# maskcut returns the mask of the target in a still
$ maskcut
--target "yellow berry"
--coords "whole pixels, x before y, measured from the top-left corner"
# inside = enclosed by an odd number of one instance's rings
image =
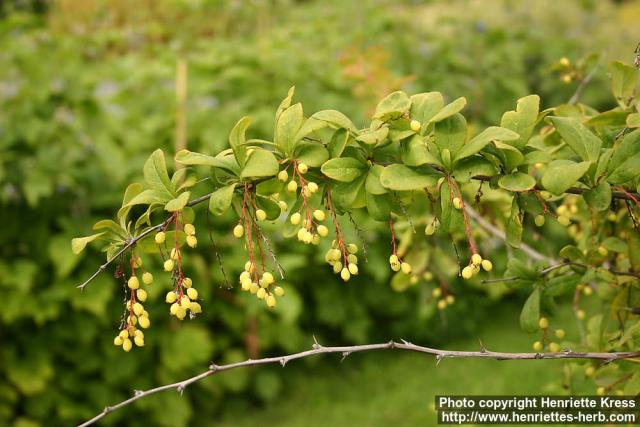
[[[144,346],[144,338],[137,336],[134,339],[134,344],[135,342],[136,346],[140,347]]]
[[[432,291],[432,297],[437,298],[439,298],[442,294],[442,290],[439,288],[434,288]]]
[[[458,197],[454,197],[453,200],[453,205],[455,209],[462,209],[463,203],[462,205],[462,200]]]
[[[242,290],[247,291],[250,289],[252,283],[251,279],[243,279],[241,282],[241,286]]]
[[[278,205],[281,210],[281,211],[285,211],[288,207],[287,203],[284,201],[280,200],[279,202],[278,200]]]
[[[270,308],[272,308],[276,306],[276,299],[273,295],[269,295],[266,299],[267,306]]]
[[[480,265],[482,262],[483,261],[481,256],[479,254],[475,253],[474,253],[471,258],[472,263],[475,265]]]
[[[287,191],[292,193],[297,191],[298,185],[295,181],[293,181],[293,180],[289,182],[287,186]]]
[[[606,391],[604,387],[600,386],[602,387],[598,387],[596,391],[596,394],[600,396],[604,395]]]
[[[586,286],[585,288],[584,286],[583,292],[585,296],[589,296],[593,294],[593,290],[590,286]]]
[[[118,336],[123,340],[129,337],[129,334],[127,330],[121,330]]]
[[[175,315],[176,315],[177,311],[180,307],[180,305],[176,302],[174,302],[170,307],[170,314]]]
[[[545,219],[544,215],[537,215],[534,220],[536,226],[538,227],[542,227],[545,223]]]
[[[558,219],[558,223],[564,226],[568,226],[571,222],[569,218],[566,216],[559,216]]]
[[[258,283],[254,282],[253,281],[250,285],[249,290],[251,294],[255,294],[260,290],[258,289],[263,289],[259,287]]]
[[[534,351],[539,352],[543,350],[543,344],[539,341],[537,341],[533,343],[533,347],[532,345]]]
[[[340,275],[343,280],[345,282],[349,280],[351,276],[351,273],[350,273],[348,268],[343,268],[341,271]]]
[[[156,232],[155,239],[154,237],[156,243],[159,244],[161,244],[165,242],[166,238],[166,233],[162,231],[161,231],[157,233]]]
[[[298,171],[302,174],[305,174],[308,170],[308,166],[304,163],[299,163],[297,166]]]
[[[358,251],[358,246],[355,244],[352,243],[347,245],[347,251],[351,254],[356,254]]]
[[[598,250],[598,253],[602,256],[607,256],[608,254],[608,249],[603,246],[599,246],[597,250]]]
[[[454,296],[450,294],[451,295],[447,295],[445,299],[448,305],[451,305],[455,303],[455,298]]]
[[[123,343],[123,338],[119,337],[121,336],[116,336],[114,339],[114,345],[119,346],[121,346]]]
[[[264,221],[267,217],[267,215],[265,211],[261,209],[259,209],[255,211],[256,219],[259,221]]]
[[[193,283],[191,278],[185,277],[182,281],[182,286],[186,288],[191,288]]]
[[[244,234],[244,229],[243,225],[239,224],[238,224],[234,227],[233,232],[234,237],[239,238],[241,238]]]
[[[301,219],[301,214],[297,212],[293,214],[292,214],[290,218],[290,221],[292,225],[297,225],[300,223]]]
[[[197,239],[195,236],[191,235],[190,235],[186,237],[186,242],[189,247],[194,248],[197,246]]]
[[[348,265],[348,269],[351,275],[357,275],[359,270],[358,271],[358,267],[355,263],[351,263],[349,264]]]
[[[327,236],[329,231],[327,227],[323,225],[319,225],[317,228],[317,232],[319,236],[324,237],[326,237]]]
[[[170,258],[174,260],[177,260],[180,256],[180,249],[176,248],[172,248],[170,254]]]
[[[183,320],[186,316],[186,310],[184,307],[180,306],[177,307],[175,315],[179,320]]]
[[[152,284],[153,280],[153,276],[152,273],[148,272],[144,272],[142,276],[142,280],[144,284],[148,285]]]
[[[576,313],[576,317],[580,320],[584,320],[586,316],[586,313],[582,310],[577,310]]]
[[[419,132],[421,128],[421,124],[419,121],[415,120],[411,120],[410,125],[411,130],[412,130],[415,132]]]
[[[431,281],[433,278],[433,273],[432,273],[429,271],[425,271],[423,274],[423,279],[426,281]]]
[[[467,266],[462,269],[462,275],[463,279],[468,280],[473,276],[473,270],[471,266]]]
[[[125,352],[129,352],[132,348],[132,344],[131,340],[127,338],[123,340],[123,344],[122,345],[123,349]]]
[[[129,288],[134,290],[139,288],[139,281],[137,277],[135,276],[131,276],[128,280],[128,286]]]
[[[319,188],[316,182],[309,182],[307,185],[308,191],[313,194],[317,192]]]
[[[557,329],[554,333],[557,338],[562,339],[567,335],[563,329]]]
[[[274,290],[275,295],[279,297],[280,297],[284,296],[285,292],[283,288],[279,286],[277,286]]]
[[[486,259],[484,260],[482,260],[481,265],[484,270],[488,272],[489,272],[492,270],[493,266],[492,262]]]
[[[195,302],[192,302],[189,304],[189,308],[192,314],[198,314],[202,312],[202,309],[199,303]]]
[[[186,235],[194,235],[195,233],[195,228],[193,224],[188,223],[184,225],[184,228],[183,228]]]
[[[570,64],[569,58],[563,57],[559,60],[559,64],[565,67],[569,66]]]
[[[150,321],[148,316],[147,316],[144,315],[139,317],[139,324],[141,328],[147,329],[150,325]]]
[[[434,227],[433,223],[431,223],[427,225],[425,229],[425,235],[430,236],[434,234],[436,230],[435,229],[435,225]]]
[[[173,271],[174,267],[174,263],[173,260],[169,259],[164,262],[164,269],[166,272],[170,272]]]
[[[341,262],[338,261],[333,264],[333,272],[336,274],[340,273],[343,267]]]
[[[256,294],[256,295],[259,299],[263,299],[267,296],[266,291],[264,288],[259,288]]]
[[[595,373],[595,368],[592,366],[588,366],[585,370],[585,376],[590,377],[592,377]]]
[[[539,320],[539,328],[542,329],[547,329],[549,326],[549,322],[547,318],[543,317],[542,316]]]
[[[347,257],[347,261],[350,263],[358,264],[358,259],[356,255],[354,254],[350,254]]]
[[[410,264],[406,262],[402,262],[401,265],[401,271],[405,274],[410,274],[412,270],[412,268]]]
[[[167,293],[165,299],[166,303],[167,303],[171,304],[175,302],[177,298],[176,293],[173,291],[171,291]]]
[[[313,212],[313,214],[314,218],[319,221],[324,221],[326,216],[324,211],[318,209]]]
[[[246,272],[253,273],[255,268],[251,261],[247,261],[245,264],[244,268]]]
[[[262,279],[269,285],[275,282],[275,279],[271,272],[264,272],[262,276]]]
[[[139,301],[144,302],[147,300],[147,292],[143,289],[138,289],[136,292],[136,296]]]
[[[397,255],[393,254],[389,257],[389,261],[391,265],[392,264],[399,263],[399,259]]]
[[[192,287],[187,289],[187,296],[192,300],[197,300],[198,298],[198,291],[194,288]]]
[[[287,181],[289,176],[287,171],[285,170],[281,170],[278,174],[277,176],[278,180],[282,182],[286,182]]]
[[[442,310],[446,309],[447,305],[447,302],[443,299],[441,300],[439,300],[437,304],[437,308],[440,310]]]

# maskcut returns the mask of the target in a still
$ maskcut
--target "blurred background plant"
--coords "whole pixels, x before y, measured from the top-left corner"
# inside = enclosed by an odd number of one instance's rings
[[[472,126],[492,124],[522,96],[532,93],[541,95],[543,107],[566,102],[597,60],[580,61],[593,52],[630,61],[635,41],[631,34],[640,15],[639,3],[590,0],[521,2],[504,0],[462,1],[319,1],[139,0],[135,5],[123,0],[15,1],[0,5],[0,196],[2,227],[0,234],[0,286],[3,295],[0,329],[0,424],[21,426],[68,425],[92,416],[98,409],[129,396],[132,390],[181,379],[203,369],[210,360],[223,363],[252,356],[299,350],[310,346],[312,333],[324,344],[358,343],[401,337],[416,342],[443,346],[478,333],[488,323],[497,304],[521,306],[523,295],[479,299],[485,291],[467,288],[445,315],[437,312],[428,284],[392,287],[386,261],[388,240],[379,238],[377,226],[363,218],[356,219],[368,244],[368,265],[357,281],[344,286],[324,267],[321,253],[274,238],[280,261],[296,282],[287,287],[287,297],[273,314],[226,286],[212,246],[203,235],[197,252],[186,261],[208,307],[197,321],[179,325],[159,308],[145,350],[125,355],[110,343],[122,302],[115,280],[104,274],[82,294],[76,288],[104,259],[96,250],[78,258],[69,251],[69,241],[101,217],[110,217],[120,205],[122,191],[127,182],[138,179],[143,162],[155,147],[176,152],[176,65],[187,63],[186,142],[189,149],[216,154],[226,145],[228,132],[241,115],[252,115],[254,136],[268,138],[275,108],[292,84],[308,112],[334,107],[364,122],[380,97],[400,87],[410,92],[441,91],[451,98],[466,96],[470,106],[465,112]],[[223,417],[246,417],[246,408],[271,403],[322,366],[311,360],[283,375],[271,368],[229,373],[199,384],[179,399],[175,394],[159,395],[105,419],[103,425],[209,425]],[[231,278],[245,258],[231,235],[232,219],[209,219],[213,234]],[[584,102],[600,110],[613,106],[603,66],[581,95]],[[497,265],[506,264],[507,251],[498,247],[491,251]],[[564,70],[560,58],[567,57],[575,72]],[[198,228],[204,231],[209,225],[200,214]],[[380,358],[380,364],[395,364],[395,358]],[[161,295],[159,282],[150,298]],[[545,243],[559,249],[563,241]],[[448,285],[458,290],[463,286],[454,281]],[[523,340],[514,336],[516,348]]]

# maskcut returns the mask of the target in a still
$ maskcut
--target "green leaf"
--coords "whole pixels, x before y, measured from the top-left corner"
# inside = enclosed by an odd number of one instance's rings
[[[89,236],[77,238],[72,239],[71,245],[72,247],[72,252],[77,255],[82,252],[85,248],[87,244],[95,240],[105,234],[107,232],[101,232]]]
[[[611,75],[611,86],[613,95],[618,99],[625,98],[632,98],[638,81],[637,71],[634,67],[619,61],[615,61],[610,64],[609,70]]]
[[[327,147],[331,158],[337,158],[341,156],[343,152],[349,141],[350,136],[349,132],[343,129],[338,129],[332,136],[332,138]]]
[[[565,245],[559,252],[560,257],[567,259],[571,261],[580,261],[584,259],[583,253],[580,249],[573,245]]]
[[[167,195],[171,198],[175,196],[174,191],[169,178],[166,166],[164,153],[161,149],[157,149],[150,156],[145,163],[143,171],[145,180],[151,189],[158,191]]]
[[[331,190],[332,199],[334,206],[339,213],[343,213],[351,209],[355,204],[360,192],[364,190],[364,183],[367,176],[363,175],[351,182],[344,182],[333,186]]]
[[[233,152],[234,156],[240,167],[243,167],[247,158],[246,149],[243,145],[246,141],[246,131],[251,123],[251,117],[245,116],[238,121],[231,131],[229,137],[229,144]]]
[[[283,111],[290,107],[295,91],[295,86],[292,86],[288,91],[287,95],[281,102],[276,111],[275,118],[276,124]]]
[[[625,161],[619,166],[614,170],[611,173],[607,178],[608,182],[615,185],[623,184],[633,179],[638,177],[640,174],[640,153],[638,153],[633,156]]]
[[[383,126],[375,130],[367,129],[363,130],[355,139],[368,145],[376,145],[381,143],[385,141],[389,133],[389,129],[387,126]]]
[[[396,191],[404,191],[419,190],[436,184],[438,177],[431,169],[424,168],[411,168],[401,164],[394,164],[384,168],[380,175],[380,183],[387,188]]]
[[[632,113],[626,116],[626,127],[631,128],[636,128],[640,127],[640,113]]]
[[[548,165],[541,179],[542,185],[548,190],[555,195],[559,195],[563,193],[572,186],[586,173],[592,162],[585,162],[577,163],[567,160],[555,160]]]
[[[282,212],[277,202],[267,197],[257,196],[256,199],[256,203],[259,208],[264,210],[267,216],[267,220],[273,221],[279,218]]]
[[[232,172],[236,171],[229,168],[229,163],[218,158],[184,149],[175,154],[175,161],[182,164],[187,165],[199,165],[215,167],[219,168],[226,169]]]
[[[461,147],[454,156],[454,161],[473,155],[479,152],[490,142],[495,140],[504,141],[513,141],[518,139],[521,137],[515,132],[506,128],[493,126],[486,129]]]
[[[411,106],[410,113],[411,119],[419,121],[422,126],[421,133],[423,133],[426,126],[430,121],[444,106],[444,102],[442,94],[438,92],[429,92],[411,96]]]
[[[523,330],[530,333],[537,332],[539,328],[538,324],[540,315],[540,290],[536,287],[530,295],[524,305],[520,315],[520,325]]]
[[[492,176],[497,172],[496,167],[484,157],[475,156],[462,159],[457,163],[453,171],[453,174],[458,182],[463,183],[469,182],[474,177],[479,175]]]
[[[447,105],[443,108],[435,115],[428,121],[431,123],[436,123],[448,118],[460,112],[466,105],[466,98],[460,97]]]
[[[518,172],[503,176],[498,180],[498,185],[502,188],[509,191],[516,192],[521,192],[530,190],[534,188],[536,184],[536,180],[531,176],[527,174]]]
[[[281,192],[285,184],[281,181],[276,178],[271,179],[267,180],[261,182],[256,185],[256,193],[260,195],[268,196],[277,193]]]
[[[506,226],[506,240],[509,245],[516,248],[520,247],[523,232],[522,215],[518,202],[518,198],[514,197],[512,202],[511,213]]]
[[[321,144],[313,142],[302,142],[297,145],[295,152],[295,159],[306,164],[311,167],[319,167],[329,159],[329,151]]]
[[[298,141],[296,138],[298,132],[302,125],[303,119],[303,111],[301,103],[297,103],[283,111],[278,119],[274,137],[274,141],[282,152],[290,156],[294,152],[295,146]]]
[[[366,204],[367,210],[371,218],[377,221],[388,221],[391,213],[391,203],[389,194],[380,195],[376,195],[366,192]]]
[[[390,120],[399,118],[408,112],[411,106],[411,101],[405,92],[397,91],[386,96],[377,106],[373,118],[381,120],[386,122]]]
[[[465,142],[467,134],[467,124],[465,118],[460,114],[456,114],[435,124],[435,143],[440,150],[447,149],[453,153],[461,149]]]
[[[485,151],[495,155],[499,158],[503,165],[503,169],[507,172],[511,172],[515,168],[522,164],[525,160],[524,155],[515,147],[499,141],[494,142],[496,150],[493,150],[491,145],[486,147]]]
[[[357,133],[357,129],[350,119],[345,115],[339,111],[335,110],[325,110],[314,113],[311,118],[319,121],[324,122],[333,128],[338,129],[345,129],[353,133]]]
[[[279,165],[277,160],[272,152],[263,149],[255,148],[253,152],[247,157],[246,163],[241,173],[241,178],[258,178],[269,177],[277,175],[279,171]]]
[[[568,146],[585,161],[597,162],[600,152],[602,141],[585,126],[581,123],[579,119],[572,117],[551,117],[550,120]]]
[[[588,205],[592,208],[597,211],[604,211],[608,209],[611,204],[612,198],[612,193],[610,184],[604,181],[603,181],[595,187],[583,193],[583,196]]]
[[[321,168],[322,173],[333,180],[343,182],[350,182],[362,175],[366,169],[366,165],[358,160],[351,157],[341,158],[331,159],[324,163]]]
[[[501,127],[509,129],[519,134],[519,139],[510,141],[510,145],[512,145],[521,151],[528,142],[538,119],[540,97],[536,95],[529,95],[518,100],[515,111],[504,112],[501,121]]]
[[[432,164],[441,165],[439,159],[431,153],[427,144],[422,137],[418,135],[416,135],[401,142],[401,148],[400,155],[403,163],[408,166],[419,166],[427,163]]]
[[[602,246],[611,251],[626,254],[628,250],[628,246],[621,238],[610,236],[612,237],[608,237],[602,241]]]
[[[383,187],[380,181],[380,176],[384,169],[384,167],[380,165],[373,165],[370,169],[365,182],[365,186],[367,193],[375,195],[379,195],[387,193],[387,189]]]
[[[158,204],[163,205],[174,198],[172,195],[160,191],[148,189],[149,190],[145,190],[134,197],[121,209],[129,208],[136,205],[147,205]]]
[[[212,214],[217,215],[222,215],[231,205],[234,192],[236,184],[232,184],[220,188],[212,193],[209,202],[209,210]]]
[[[618,145],[614,147],[607,169],[609,175],[623,163],[640,152],[640,129],[627,134]]]
[[[460,230],[463,226],[463,218],[461,210],[455,209],[452,205],[452,197],[451,190],[447,181],[444,181],[440,188],[440,204],[441,212],[440,221],[441,227],[445,232],[450,233]]]
[[[185,207],[189,200],[190,192],[187,191],[182,193],[177,197],[168,202],[165,206],[165,210],[170,212],[174,212],[182,210]]]

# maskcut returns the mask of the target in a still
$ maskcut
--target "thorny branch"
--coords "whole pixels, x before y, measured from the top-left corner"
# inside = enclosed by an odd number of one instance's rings
[[[416,345],[401,339],[401,342],[391,341],[384,343],[347,346],[324,347],[315,342],[310,350],[287,355],[245,361],[223,365],[211,364],[207,370],[195,376],[182,381],[157,387],[143,391],[136,391],[132,397],[114,405],[105,407],[103,411],[77,427],[84,427],[92,425],[109,414],[149,395],[173,389],[181,393],[190,385],[220,372],[245,367],[270,364],[280,364],[283,368],[290,361],[316,355],[337,353],[342,355],[342,360],[353,353],[380,350],[402,350],[427,354],[435,356],[437,365],[445,358],[479,358],[494,359],[499,361],[506,360],[562,359],[586,359],[603,360],[605,364],[617,360],[640,357],[640,352],[621,352],[609,353],[587,352],[575,352],[570,349],[555,353],[511,353],[488,351],[483,345],[479,351],[454,351],[437,349]]]

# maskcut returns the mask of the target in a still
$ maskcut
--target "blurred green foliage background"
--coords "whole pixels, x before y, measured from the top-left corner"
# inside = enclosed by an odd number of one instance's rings
[[[203,316],[182,324],[170,319],[163,304],[149,304],[153,325],[147,334],[145,349],[125,354],[111,344],[121,311],[122,291],[109,272],[99,277],[82,294],[75,288],[104,261],[96,250],[78,258],[70,252],[70,238],[86,233],[98,218],[114,216],[126,183],[140,179],[142,164],[152,150],[159,147],[174,153],[176,120],[175,76],[178,60],[188,63],[187,146],[191,150],[215,153],[225,147],[229,130],[242,115],[252,115],[254,137],[271,138],[270,124],[276,107],[292,84],[308,112],[333,107],[360,119],[362,125],[379,98],[400,87],[412,93],[438,89],[450,97],[466,96],[470,106],[465,112],[472,125],[495,124],[521,95],[540,93],[544,107],[568,100],[577,84],[562,82],[553,67],[563,55],[574,62],[593,52],[630,61],[636,43],[631,34],[640,16],[640,3],[587,0],[522,2],[505,0],[461,1],[366,1],[94,0],[24,1],[2,2],[0,16],[0,287],[3,297],[0,313],[0,424],[21,427],[71,425],[93,416],[104,406],[126,398],[132,391],[182,379],[204,369],[210,360],[220,364],[254,356],[298,351],[310,347],[313,333],[322,344],[346,344],[402,338],[426,344],[447,346],[465,339],[470,347],[485,330],[507,350],[527,349],[530,341],[517,332],[517,295],[509,299],[483,298],[484,292],[470,290],[443,316],[437,314],[425,283],[399,293],[390,286],[385,259],[389,243],[372,223],[360,219],[370,260],[359,279],[344,286],[323,264],[322,253],[273,237],[279,259],[289,273],[288,295],[273,313],[226,286],[212,246],[203,232],[197,252],[186,258],[186,266],[205,299]],[[106,418],[101,425],[156,426],[217,425],[255,425],[246,409],[258,410],[265,424],[303,423],[286,405],[298,387],[326,395],[341,387],[343,377],[329,374],[314,386],[312,377],[333,371],[336,361],[309,361],[293,367],[235,371],[195,385],[181,397],[171,392],[155,396]],[[393,366],[388,375],[413,376],[432,363],[412,358],[378,355],[365,367],[349,361],[362,395]],[[203,212],[196,224],[202,233],[210,222],[228,277],[235,277],[244,263],[244,255],[231,236],[232,217],[207,220]],[[427,420],[428,399],[417,400],[409,387],[394,387],[392,402],[416,401],[410,408],[399,403],[395,414],[354,418],[367,425],[388,425],[404,413],[409,421]],[[586,89],[582,99],[598,109],[613,105],[602,72]],[[332,425],[349,425],[363,401],[345,398],[341,413],[338,393],[332,403]],[[475,362],[439,372],[439,381],[447,382],[478,369]],[[495,321],[497,304],[505,306],[500,323],[513,329],[503,341],[497,329],[484,329]],[[159,261],[145,257],[147,269],[160,271]],[[162,281],[157,279],[151,301],[163,294]],[[508,370],[503,375],[522,376],[523,370]],[[297,398],[290,405],[311,406]],[[498,378],[503,366],[491,366]]]

